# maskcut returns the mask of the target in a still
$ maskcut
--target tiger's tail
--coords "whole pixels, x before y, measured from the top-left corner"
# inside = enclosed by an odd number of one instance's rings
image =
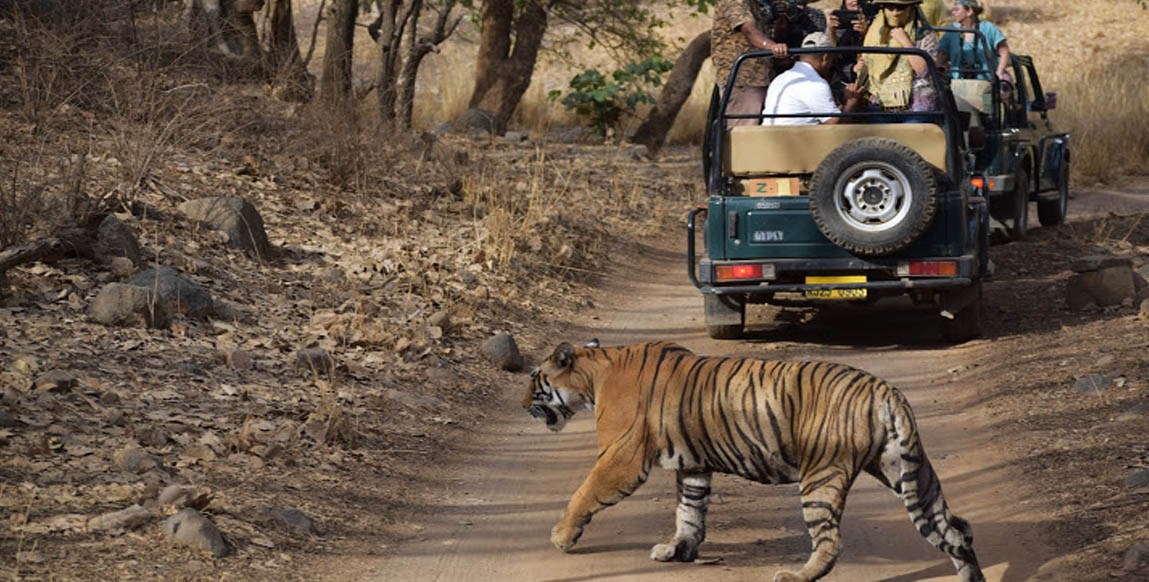
[[[948,555],[954,563],[962,582],[985,582],[972,543],[972,529],[968,522],[950,512],[937,475],[927,457],[919,436],[913,414],[904,396],[895,389],[888,405],[888,438],[881,457],[881,471],[888,481],[887,485],[902,499],[915,527],[927,541]]]

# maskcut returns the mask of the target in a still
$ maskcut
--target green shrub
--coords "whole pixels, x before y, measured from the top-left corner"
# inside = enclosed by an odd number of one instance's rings
[[[656,103],[650,91],[661,85],[663,75],[672,69],[673,64],[658,54],[638,63],[631,63],[607,76],[597,69],[588,69],[574,76],[569,83],[570,90],[564,96],[562,91],[555,90],[548,93],[548,99],[554,100],[562,97],[561,102],[566,108],[587,119],[596,132],[604,137],[610,129],[616,128],[625,117],[634,115],[638,106],[644,103]]]

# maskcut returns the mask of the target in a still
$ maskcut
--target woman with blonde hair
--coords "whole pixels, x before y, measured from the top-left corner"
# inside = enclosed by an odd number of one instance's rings
[[[976,78],[990,80],[993,73],[1000,79],[1013,82],[1007,68],[1011,62],[1011,53],[1006,37],[994,24],[982,18],[984,6],[979,0],[956,0],[951,12],[954,19],[954,27],[978,30],[986,40],[990,55],[985,54],[986,47],[980,44],[973,33],[949,34],[942,38],[940,47],[948,55],[951,65],[952,78]]]
[[[885,111],[934,111],[937,107],[937,95],[930,78],[929,63],[920,55],[898,54],[863,54],[862,70],[859,74],[859,84],[866,87],[871,97],[871,103]],[[938,37],[919,8],[921,0],[881,0],[878,4],[880,10],[867,31],[863,45],[872,47],[915,48],[925,51],[935,62],[939,56]]]

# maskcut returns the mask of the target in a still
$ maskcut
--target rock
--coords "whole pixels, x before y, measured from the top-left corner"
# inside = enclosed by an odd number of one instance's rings
[[[1138,488],[1149,484],[1149,469],[1142,469],[1129,475],[1125,480],[1126,485],[1131,488]]]
[[[122,510],[103,514],[92,518],[86,523],[89,530],[105,531],[133,529],[150,521],[153,517],[149,511],[140,505],[133,505]]]
[[[109,215],[99,224],[95,252],[98,259],[105,262],[109,262],[116,258],[125,258],[131,261],[134,266],[142,263],[142,256],[139,243],[132,229],[113,215]]]
[[[1127,267],[1132,268],[1132,260],[1128,258],[1109,255],[1091,255],[1076,259],[1071,265],[1071,270],[1077,273],[1096,271],[1112,267]]]
[[[1143,568],[1149,561],[1149,545],[1143,542],[1137,542],[1126,551],[1123,561],[1122,572],[1131,574]]]
[[[334,360],[326,350],[317,347],[297,350],[296,355],[296,368],[303,371],[308,375],[315,374],[322,376],[330,376],[334,373],[335,367]]]
[[[157,500],[160,505],[173,506],[180,508],[190,507],[199,510],[205,508],[210,502],[212,496],[206,492],[202,492],[193,487],[184,485],[174,484],[166,487],[159,493]]]
[[[12,428],[20,426],[23,423],[11,415],[8,411],[0,409],[0,428]]]
[[[1132,420],[1138,420],[1144,418],[1149,417],[1149,403],[1142,403],[1134,406],[1128,410],[1117,416],[1116,420],[1122,422]]]
[[[1099,395],[1112,385],[1113,381],[1109,378],[1103,375],[1097,374],[1087,374],[1077,378],[1074,385],[1074,390],[1080,394],[1093,395]]]
[[[113,456],[113,461],[117,468],[126,472],[138,474],[146,472],[153,469],[162,467],[161,462],[139,447],[130,445],[116,452]]]
[[[504,134],[504,138],[509,142],[515,143],[528,141],[529,136],[526,132],[518,131],[509,131]]]
[[[588,133],[584,128],[578,127],[556,127],[547,133],[547,141],[559,144],[571,144],[579,142],[586,139]]]
[[[1069,307],[1075,310],[1080,310],[1092,303],[1102,307],[1119,305],[1124,301],[1135,296],[1132,271],[1128,265],[1107,267],[1100,270],[1084,272],[1072,276],[1067,283],[1066,292],[1066,299]]]
[[[506,131],[505,124],[496,113],[486,110],[474,108],[466,111],[452,122],[451,126],[453,131],[461,133],[478,132],[484,132],[492,135],[503,136]]]
[[[215,524],[197,510],[190,508],[185,508],[165,520],[162,528],[165,535],[171,542],[209,552],[216,557],[224,557],[230,553],[231,549],[225,541]]]
[[[186,279],[175,269],[160,266],[142,271],[129,278],[125,283],[150,290],[155,293],[159,301],[165,304],[169,313],[182,312],[193,318],[204,318],[213,314],[213,301],[210,294],[198,285]]]
[[[261,216],[251,202],[241,197],[212,197],[187,201],[179,205],[178,209],[187,216],[227,235],[227,241],[230,246],[242,249],[259,260],[265,260],[271,257],[271,249]]]
[[[513,372],[521,371],[523,367],[523,358],[513,337],[506,333],[500,333],[483,342],[480,349],[481,353],[493,364],[500,369]]]
[[[1145,318],[1149,318],[1149,298],[1144,299],[1146,300],[1141,301],[1139,308],[1139,313],[1140,317]]]
[[[115,257],[110,260],[109,266],[112,273],[114,275],[118,278],[126,278],[135,272],[136,264],[126,257]]]
[[[235,349],[228,350],[223,354],[224,360],[230,368],[237,370],[250,370],[254,365],[254,359],[250,353],[243,350]]]
[[[445,332],[449,330],[451,326],[451,316],[449,310],[442,310],[437,312],[428,318],[427,322],[429,326],[442,328],[441,329]]]
[[[35,389],[39,391],[56,391],[63,392],[69,390],[77,385],[78,381],[78,376],[73,372],[63,369],[54,369],[41,374],[35,381]]]
[[[154,294],[151,290],[139,286],[117,283],[109,283],[102,288],[88,307],[88,316],[91,321],[105,325],[119,325],[131,327],[139,325],[152,328],[167,328],[170,324],[170,315],[167,304],[156,300]]]
[[[261,507],[260,511],[272,518],[279,524],[301,535],[319,535],[319,532],[313,521],[303,511],[293,508],[281,508]]]

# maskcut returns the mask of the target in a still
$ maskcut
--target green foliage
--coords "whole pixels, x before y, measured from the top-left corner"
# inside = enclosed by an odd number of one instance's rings
[[[569,83],[570,90],[564,97],[562,91],[556,90],[549,92],[548,99],[555,100],[562,96],[561,102],[566,108],[587,119],[598,134],[606,136],[608,129],[615,128],[627,116],[633,116],[641,103],[656,103],[650,90],[661,85],[663,75],[672,69],[673,64],[659,54],[640,62],[627,64],[624,68],[612,72],[609,76],[596,69],[588,69],[576,75]]]

